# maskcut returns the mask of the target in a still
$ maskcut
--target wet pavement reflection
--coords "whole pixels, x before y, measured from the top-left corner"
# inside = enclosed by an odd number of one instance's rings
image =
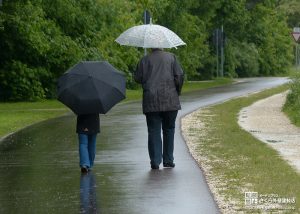
[[[86,175],[81,175],[78,164],[78,144],[75,132],[76,117],[72,114],[33,125],[3,140],[0,144],[0,213],[96,213],[119,214],[186,213],[190,214],[207,213],[218,213],[218,209],[208,188],[203,175],[197,164],[190,155],[180,133],[180,117],[200,107],[224,101],[231,98],[278,85],[288,81],[283,78],[260,78],[258,79],[246,79],[242,82],[227,86],[219,87],[199,92],[188,93],[182,96],[182,110],[179,114],[175,136],[175,159],[176,167],[172,169],[151,170],[147,150],[147,132],[145,118],[142,112],[140,101],[120,104],[106,115],[101,115],[101,131],[97,139],[97,152],[93,171]]]
[[[87,173],[81,174],[80,179],[80,213],[100,213],[100,210],[97,205],[96,183],[96,179],[93,173],[91,172]]]

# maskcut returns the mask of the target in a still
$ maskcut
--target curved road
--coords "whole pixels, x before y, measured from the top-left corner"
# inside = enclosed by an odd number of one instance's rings
[[[179,118],[201,107],[221,102],[228,99],[282,84],[286,82],[286,78],[253,78],[243,80],[235,84],[186,94],[181,97],[182,107],[178,117],[175,140],[175,159],[176,167],[172,169],[151,170],[147,150],[147,135],[145,118],[141,113],[141,106],[140,102],[125,103],[117,106],[108,114],[101,117],[101,133],[98,137],[96,161],[93,172],[86,176],[82,176],[78,168],[77,137],[75,133],[75,118],[72,114],[33,125],[3,140],[0,146],[0,213],[86,213],[129,214],[150,214],[154,213],[171,214],[183,213],[192,214],[209,214],[218,213],[218,209],[208,188],[203,175],[193,158],[191,157],[180,133]]]

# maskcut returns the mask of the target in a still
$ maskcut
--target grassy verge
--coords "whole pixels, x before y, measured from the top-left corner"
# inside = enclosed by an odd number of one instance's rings
[[[55,100],[44,100],[37,102],[28,102],[6,103],[0,103],[0,138],[10,133],[20,129],[28,125],[44,120],[62,115],[68,111],[64,106],[64,105],[59,102]]]
[[[292,77],[292,82],[290,85],[290,93],[288,94],[286,102],[283,109],[292,122],[295,125],[300,127],[300,70],[294,70],[293,74],[291,75]]]
[[[8,134],[34,123],[59,116],[69,111],[65,106],[56,100],[44,100],[37,102],[28,102],[6,103],[0,103],[0,138]],[[229,84],[233,81],[229,79],[216,79],[218,80],[203,82],[186,82],[183,88],[183,92],[193,91],[222,85]],[[141,99],[142,95],[142,90],[127,90],[127,97],[124,102]]]
[[[225,202],[225,206],[234,207],[231,211],[235,213],[239,211],[242,213],[260,213],[264,207],[255,206],[253,211],[245,206],[245,192],[257,192],[260,194],[276,194],[281,198],[285,198],[296,197],[296,204],[281,204],[280,208],[287,209],[282,213],[300,213],[300,175],[285,161],[279,157],[278,153],[266,144],[261,142],[255,138],[249,133],[241,129],[237,122],[237,115],[242,108],[250,105],[256,101],[286,90],[289,86],[285,85],[277,88],[268,90],[246,97],[239,98],[195,112],[192,116],[194,123],[201,122],[200,128],[197,129],[195,125],[189,125],[185,133],[186,139],[193,139],[192,147],[191,151],[196,160],[202,165],[207,176],[209,183],[214,183],[215,191]],[[297,211],[288,210],[293,206]],[[278,213],[278,208],[276,208],[274,213]],[[183,120],[183,126],[186,121]],[[269,209],[268,213],[271,213]]]
[[[293,105],[288,105],[287,103],[284,108],[284,112],[288,117],[293,124],[299,127],[300,127],[300,108],[297,108],[297,107]]]
[[[184,93],[193,91],[198,90],[215,87],[232,83],[233,81],[232,79],[224,78],[219,78],[212,81],[199,81],[185,82],[184,86],[183,84],[182,92],[184,95]]]

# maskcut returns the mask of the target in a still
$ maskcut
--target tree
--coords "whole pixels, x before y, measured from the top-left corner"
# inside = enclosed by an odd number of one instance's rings
[[[127,85],[130,89],[136,86],[131,76],[138,61],[143,55],[143,48],[122,47],[114,41],[122,32],[132,26],[142,24],[142,15],[145,9],[149,10],[153,18],[153,23],[165,26],[180,36],[188,45],[167,51],[175,52],[183,67],[188,80],[210,79],[215,77],[215,66],[216,62],[215,49],[212,43],[212,32],[223,25],[226,34],[225,55],[225,75],[232,76],[274,75],[280,72],[285,72],[291,64],[292,56],[292,47],[289,27],[296,25],[298,21],[291,17],[299,15],[299,0],[262,0],[218,0],[214,1],[196,0],[127,0],[121,1],[97,0],[11,0],[3,2],[0,13],[0,100],[33,100],[41,98],[52,98],[56,96],[56,81],[58,77],[76,63],[82,60],[107,60],[117,68],[125,73],[127,77]]]
[[[300,1],[296,0],[280,0],[282,1],[278,1],[277,8],[278,11],[280,11],[284,12],[287,17],[287,22],[289,27],[291,28],[296,27],[300,27]]]
[[[248,30],[248,41],[256,44],[259,53],[260,71],[260,75],[272,75],[286,72],[291,64],[292,58],[292,48],[290,36],[290,30],[287,25],[285,18],[283,15],[276,11],[275,7],[271,6],[271,7],[266,6],[262,3],[258,3],[251,11],[251,15],[252,23],[247,26]]]

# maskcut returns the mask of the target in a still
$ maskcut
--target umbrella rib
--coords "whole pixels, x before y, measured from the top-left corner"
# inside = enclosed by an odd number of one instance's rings
[[[110,85],[104,81],[100,79],[97,79],[97,80],[102,82],[103,83],[108,86],[112,86]],[[118,88],[115,88],[121,95],[122,93]],[[96,86],[95,88],[97,89]],[[94,79],[93,80],[94,82]]]
[[[149,25],[145,25],[146,30],[145,30],[143,42],[143,46],[145,49],[145,43],[146,39],[145,39],[147,34],[148,28],[147,26]],[[151,27],[150,25],[149,28]]]
[[[124,99],[127,97],[121,92],[119,91],[121,90],[116,89],[116,92],[122,96],[124,96],[123,100]]]
[[[72,83],[74,84],[69,85],[69,88],[75,86],[73,85],[79,84],[77,83],[83,80],[81,80],[77,82]],[[85,76],[85,75],[73,73],[72,75]],[[66,88],[59,93],[62,93],[66,90],[68,89]]]
[[[102,82],[102,83],[106,83],[104,84],[111,86],[110,85],[114,86],[111,82],[110,84],[108,83],[107,83],[108,82],[103,80],[99,77],[95,77],[92,79],[95,79]],[[117,75],[118,75],[118,74],[117,73]]]
[[[94,79],[92,79],[93,83],[92,86],[93,84],[94,89],[100,93],[95,85],[96,83],[95,84]],[[104,109],[102,104],[103,103],[99,102],[102,109]],[[104,84],[106,84],[105,81]],[[102,80],[102,82],[103,82],[103,81]]]
[[[163,30],[160,30],[168,41],[170,43],[170,47],[174,46],[176,49],[176,45],[175,47],[174,44],[165,33]]]

